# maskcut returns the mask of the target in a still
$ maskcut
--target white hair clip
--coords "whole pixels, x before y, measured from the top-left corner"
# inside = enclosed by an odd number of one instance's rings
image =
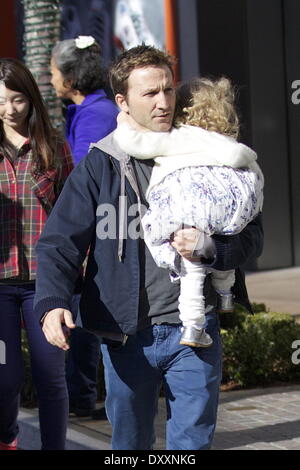
[[[90,36],[78,36],[75,40],[76,47],[80,49],[84,49],[88,47],[89,47],[95,43],[95,41],[94,37]]]

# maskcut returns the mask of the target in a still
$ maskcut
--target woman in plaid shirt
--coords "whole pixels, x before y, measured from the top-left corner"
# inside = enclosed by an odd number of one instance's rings
[[[17,420],[19,395],[23,380],[23,372],[21,346],[21,321],[23,320],[27,333],[31,357],[32,374],[38,397],[42,448],[51,450],[64,449],[68,411],[68,396],[65,380],[64,353],[47,342],[37,321],[32,314],[35,289],[36,265],[35,246],[50,212],[67,177],[73,168],[72,158],[68,147],[52,127],[38,88],[33,77],[29,71],[20,61],[13,59],[0,59],[0,337],[2,353],[0,357],[0,449],[16,449],[18,429]]]

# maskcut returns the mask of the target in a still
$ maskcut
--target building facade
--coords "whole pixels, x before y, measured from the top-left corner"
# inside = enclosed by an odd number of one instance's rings
[[[300,266],[300,185],[298,181],[300,174],[300,60],[300,0],[171,0],[176,12],[174,26],[176,33],[179,62],[179,79],[184,80],[200,75],[216,77],[224,74],[231,79],[238,89],[238,106],[242,121],[241,140],[252,147],[257,152],[265,177],[265,193],[264,214],[265,246],[263,255],[249,264],[248,269],[268,269]],[[62,0],[62,38],[73,37],[79,34],[93,34],[102,45],[104,57],[107,64],[115,54],[114,31],[114,10],[117,0],[86,0],[86,2]],[[20,0],[15,0],[15,8],[17,16],[13,16],[12,0],[2,0],[0,10],[0,51],[2,56],[20,54],[20,15],[19,10]],[[8,21],[15,26],[15,31],[8,25]]]

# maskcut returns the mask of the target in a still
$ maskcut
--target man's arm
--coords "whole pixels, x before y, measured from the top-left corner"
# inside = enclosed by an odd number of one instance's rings
[[[214,235],[213,237],[216,248],[216,256],[214,262],[210,265],[213,269],[222,270],[228,270],[235,269],[243,265],[251,259],[259,257],[262,254],[264,237],[262,221],[262,214],[259,214],[256,218],[247,225],[239,234],[230,236]]]
[[[236,235],[229,236],[221,235],[213,235],[212,239],[214,240],[215,250],[214,256],[207,266],[221,271],[235,269],[246,263],[249,259],[258,257],[261,255],[263,247],[263,236],[262,217],[260,213],[254,220],[247,225],[243,231]],[[188,228],[186,229],[178,230],[174,235],[172,246],[178,251],[180,255],[192,259],[199,236],[199,231],[194,228]]]
[[[61,324],[71,327],[73,323],[70,316],[72,296],[88,248],[95,233],[95,217],[99,192],[99,188],[87,160],[83,160],[73,171],[66,183],[53,209],[38,243],[36,249],[38,261],[38,265],[34,311],[39,319],[43,318],[43,330],[49,342],[65,349],[64,336]],[[101,176],[101,169],[99,164],[99,179]]]

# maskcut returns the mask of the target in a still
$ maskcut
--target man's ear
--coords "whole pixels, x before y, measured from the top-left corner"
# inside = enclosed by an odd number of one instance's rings
[[[129,111],[129,110],[125,96],[119,93],[118,92],[115,96],[115,99],[116,103],[120,109],[120,110],[125,112],[128,113]]]

